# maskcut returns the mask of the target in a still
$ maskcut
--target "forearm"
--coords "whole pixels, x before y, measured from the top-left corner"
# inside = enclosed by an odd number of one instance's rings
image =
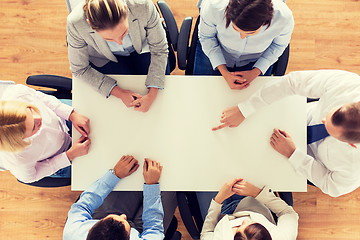
[[[149,237],[162,239],[164,233],[163,222],[164,214],[161,199],[160,192],[160,188],[159,184],[154,184],[150,185],[144,184],[144,188],[143,213],[142,217],[143,223],[143,231],[141,235],[142,238]]]
[[[305,177],[319,188],[325,193],[333,197],[336,197],[342,195],[351,191],[349,187],[354,179],[351,179],[351,173],[345,170],[339,171],[331,171],[318,161],[314,159],[314,158],[298,149],[296,149],[289,159],[289,161],[294,168],[296,172]],[[340,158],[337,162],[341,165]]]
[[[205,219],[201,233],[201,239],[206,239],[211,237],[217,224],[219,220],[221,211],[222,204],[220,204],[214,200],[212,200],[209,207],[208,213]]]

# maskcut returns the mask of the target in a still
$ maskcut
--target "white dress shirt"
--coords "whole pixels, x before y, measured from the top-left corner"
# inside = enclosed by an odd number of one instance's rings
[[[21,151],[17,153],[5,152],[0,152],[0,157],[3,161],[5,168],[9,170],[18,180],[25,182],[33,182],[41,179],[54,173],[60,169],[69,166],[70,162],[65,152],[71,143],[71,138],[68,133],[68,129],[66,125],[65,119],[67,120],[74,108],[62,103],[54,97],[34,90],[23,85],[12,85],[6,89],[1,100],[14,100],[23,101],[35,105],[39,109],[42,119],[42,124],[38,132],[32,136],[26,139],[32,143]]]
[[[360,76],[354,73],[338,70],[320,70],[316,71],[305,71],[293,72],[279,79],[271,81],[246,101],[239,104],[239,108],[243,115],[247,118],[258,109],[265,105],[270,104],[278,99],[292,95],[301,95],[313,98],[320,98],[319,101],[308,104],[308,125],[313,125],[321,123],[329,111],[344,104],[356,102],[360,100]],[[297,148],[289,160],[296,171],[307,178],[325,193],[335,197],[351,192],[360,186],[360,150],[351,146],[347,143],[338,140],[331,136],[308,145],[308,155]]]
[[[273,0],[273,17],[270,26],[262,26],[259,33],[253,36],[248,36],[241,40],[240,33],[235,30],[231,24],[226,28],[225,10],[230,0],[204,0],[201,4],[199,30],[199,39],[202,45],[202,49],[209,59],[214,69],[220,65],[225,64],[229,67],[241,67],[251,62],[255,62],[254,67],[258,68],[264,74],[270,66],[276,62],[278,58],[283,52],[289,43],[294,26],[294,22],[292,13],[285,3],[280,0]]]

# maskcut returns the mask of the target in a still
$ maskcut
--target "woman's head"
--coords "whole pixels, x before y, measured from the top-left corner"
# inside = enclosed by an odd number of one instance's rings
[[[273,16],[273,8],[271,0],[230,0],[225,12],[226,23],[226,27],[229,27],[230,23],[236,26],[235,30],[239,29],[246,32],[254,32],[258,30],[263,26],[270,26],[271,21]]]
[[[24,139],[33,135],[39,130],[42,122],[40,112],[36,106],[24,102],[18,101],[0,101],[0,151],[16,152],[20,151],[24,148],[30,144],[30,142],[25,140]]]
[[[103,30],[112,29],[127,18],[127,12],[125,4],[122,0],[86,0],[85,4],[83,8],[84,11],[89,24],[94,30],[99,31]]]
[[[252,223],[248,224],[243,224],[243,227],[240,226],[234,237],[234,240],[270,240],[272,239],[270,234],[266,228],[262,225],[258,223]]]

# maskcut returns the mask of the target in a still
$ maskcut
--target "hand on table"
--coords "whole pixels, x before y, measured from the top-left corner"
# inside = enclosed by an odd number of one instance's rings
[[[88,137],[88,136],[90,133],[90,120],[86,117],[74,111],[73,110],[69,117],[69,119],[72,123],[72,124],[82,136]]]
[[[242,180],[241,178],[234,178],[225,183],[221,188],[218,193],[215,197],[214,199],[217,203],[222,204],[224,200],[230,197],[235,194],[233,187],[235,183]]]
[[[221,124],[217,126],[212,128],[213,132],[214,131],[227,127],[236,127],[240,125],[245,119],[245,118],[237,106],[235,106],[224,110],[224,112],[223,112],[220,120]]]
[[[162,169],[163,167],[159,164],[161,163],[145,158],[145,160],[143,168],[143,173],[144,179],[146,184],[150,185],[153,184],[157,184],[161,175]]]
[[[294,143],[292,139],[285,131],[279,129],[275,129],[274,128],[273,133],[270,139],[270,143],[273,148],[278,152],[288,158],[292,155],[296,148]]]
[[[125,156],[124,154],[115,166],[114,168],[116,176],[121,179],[126,177],[130,175],[135,172],[138,168],[139,166],[138,162],[133,156],[127,155]]]
[[[131,103],[131,106],[133,106],[135,111],[147,112],[155,99],[157,95],[158,89],[156,88],[150,88],[148,94],[145,95],[135,100]]]
[[[233,191],[238,195],[243,196],[251,196],[255,198],[261,191],[261,189],[253,185],[245,180],[241,179],[241,180],[236,182],[233,187]]]
[[[66,150],[66,155],[67,155],[69,160],[71,161],[77,157],[79,157],[88,154],[89,148],[91,144],[91,140],[88,138],[84,136],[81,136],[72,146],[67,152]]]

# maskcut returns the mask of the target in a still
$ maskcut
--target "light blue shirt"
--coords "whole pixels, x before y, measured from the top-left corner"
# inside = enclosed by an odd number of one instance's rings
[[[130,56],[131,53],[135,51],[134,47],[133,46],[132,41],[128,33],[124,38],[123,40],[123,44],[121,45],[113,41],[106,41],[112,53],[116,55],[125,56]]]
[[[99,221],[92,219],[92,215],[95,210],[100,207],[104,200],[120,180],[120,179],[110,172],[107,172],[104,176],[91,185],[87,190],[82,193],[79,200],[73,204],[68,214],[68,218],[65,225],[63,235],[63,240],[86,240],[89,229]],[[164,216],[160,193],[160,185],[158,184],[148,185],[144,184],[143,199],[143,213],[142,217],[143,223],[143,231],[141,234],[135,229],[131,227],[130,234],[130,239],[133,240],[139,239],[160,240],[164,239],[163,216]]]
[[[205,0],[201,3],[199,31],[199,38],[204,52],[208,57],[214,69],[220,65],[225,64],[229,67],[239,66],[243,66],[251,62],[255,62],[254,67],[259,68],[263,74],[265,73],[270,66],[276,62],[278,58],[283,52],[289,43],[294,26],[294,21],[291,10],[287,7],[285,3],[280,0],[272,0],[274,12],[270,27],[262,26],[259,33],[253,36],[248,36],[242,40],[239,32],[235,31],[231,24],[226,28],[225,10],[230,0]]]

